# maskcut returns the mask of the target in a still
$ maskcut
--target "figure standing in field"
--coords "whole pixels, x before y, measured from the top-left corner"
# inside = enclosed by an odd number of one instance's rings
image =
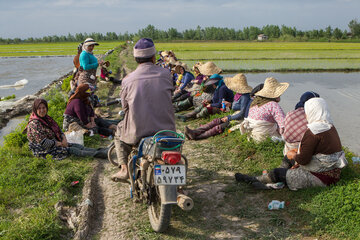
[[[100,45],[91,38],[87,38],[84,42],[83,44],[83,48],[79,58],[80,62],[80,72],[78,81],[78,85],[87,83],[96,86],[96,72],[97,68],[102,62],[99,63],[97,59],[93,54],[94,47],[98,45]]]
[[[79,70],[80,68],[80,55],[82,51],[83,45],[83,43],[80,43],[78,46],[77,50],[77,54],[74,58],[73,61],[74,67],[74,71],[73,78],[70,82],[71,92],[70,90],[69,96],[70,96],[74,93],[77,86],[78,79],[80,74]]]
[[[120,171],[112,176],[112,181],[119,181],[128,179],[129,175],[127,166],[128,158],[133,146],[136,146],[143,137],[149,136],[153,135],[160,130],[170,130],[175,131],[175,124],[174,111],[172,105],[172,98],[173,82],[169,71],[159,66],[155,65],[156,59],[155,57],[156,51],[153,41],[147,38],[142,38],[134,45],[134,56],[138,66],[135,71],[126,76],[122,82],[122,89],[120,94],[123,110],[125,114],[123,120],[118,124],[115,139],[115,144],[117,157],[120,164]]]

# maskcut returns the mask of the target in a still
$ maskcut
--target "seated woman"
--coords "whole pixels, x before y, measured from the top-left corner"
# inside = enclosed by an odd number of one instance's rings
[[[89,156],[92,157],[107,158],[108,149],[99,149],[87,148],[79,144],[68,143],[65,136],[56,122],[48,115],[48,105],[45,99],[35,99],[33,106],[33,111],[31,115],[27,126],[25,130],[23,130],[27,132],[27,137],[29,141],[29,147],[32,152],[34,156],[39,157],[46,158],[46,155],[50,154],[53,158],[57,160],[61,160],[65,158],[70,155],[85,157]]]
[[[76,123],[85,129],[92,130],[96,133],[106,136],[114,135],[116,129],[116,125],[112,124],[104,119],[97,117],[96,116],[90,102],[89,98],[91,94],[91,90],[89,84],[82,84],[77,87],[75,94],[71,96],[68,102],[65,112],[64,117],[63,128],[66,132],[68,129],[70,124]]]
[[[177,102],[182,101],[188,98],[197,94],[202,89],[203,85],[204,76],[202,75],[198,69],[198,67],[200,63],[196,63],[193,67],[193,70],[195,74],[195,79],[192,79],[189,85],[191,85],[191,87],[186,89],[186,90],[184,94],[178,93],[176,97],[174,94],[173,101],[173,102]]]
[[[213,74],[207,81],[204,85],[205,87],[208,86],[211,88],[215,89],[213,97],[211,101],[205,100],[203,102],[200,106],[196,108],[191,112],[184,115],[177,115],[178,118],[185,122],[189,119],[206,117],[210,114],[220,113],[222,105],[222,101],[224,100],[230,104],[232,103],[234,96],[233,91],[230,90],[225,84],[222,76],[218,74]]]
[[[220,118],[215,119],[209,123],[203,125],[196,129],[192,130],[185,126],[185,134],[188,139],[195,140],[204,139],[221,133],[228,127],[231,120],[243,120],[247,115],[246,109],[248,104],[250,100],[250,94],[252,91],[252,87],[248,86],[247,80],[245,74],[238,74],[231,78],[225,78],[225,85],[231,90],[238,93],[234,96],[239,96],[236,100],[236,104],[234,104],[235,100],[235,97],[232,106],[235,111],[234,106],[236,106],[236,110],[240,110],[241,111],[233,116],[230,115],[226,117]]]
[[[283,152],[285,157],[284,158],[282,166],[285,167],[289,167],[290,165],[289,161],[286,157],[287,152],[292,149],[297,149],[304,134],[307,129],[307,123],[304,107],[305,102],[312,98],[321,97],[317,93],[310,91],[302,94],[300,100],[296,105],[294,110],[287,113],[284,122],[284,130],[282,134],[282,137],[285,142],[284,150]]]
[[[248,176],[240,173],[235,174],[236,181],[244,181],[252,184],[255,188],[262,189],[271,189],[266,183],[270,183],[284,182],[292,190],[296,190],[311,187],[323,187],[334,184],[340,180],[341,169],[347,165],[347,161],[344,154],[339,136],[330,116],[327,105],[324,99],[320,98],[313,98],[305,102],[305,112],[308,122],[307,129],[301,141],[299,150],[292,150],[287,153],[287,157],[294,160],[295,164],[290,169],[284,168],[277,168],[272,170],[268,173],[261,176],[255,177]]]
[[[194,75],[187,70],[187,68],[186,64],[180,64],[175,67],[175,71],[178,75],[182,75],[182,77],[180,81],[180,85],[174,92],[173,99],[172,97],[173,102],[178,101],[177,99],[179,98],[183,98],[183,95],[188,96],[189,96],[190,92],[186,91],[191,87],[192,87],[192,82],[190,82],[194,79]]]
[[[241,124],[240,130],[242,134],[248,133],[250,137],[257,141],[261,141],[265,140],[269,136],[275,136],[280,137],[280,134],[283,132],[285,115],[282,109],[278,103],[280,101],[280,97],[285,91],[289,85],[288,83],[280,83],[274,78],[272,77],[265,80],[263,89],[256,93],[256,96],[252,102],[250,106],[248,117],[244,119],[244,120]]]
[[[196,64],[197,68],[202,76],[203,76],[199,91],[198,89],[197,89],[191,93],[189,97],[185,100],[180,101],[173,104],[175,112],[183,111],[188,109],[192,107],[193,106],[197,107],[202,106],[203,100],[210,101],[213,97],[215,89],[211,87],[205,87],[204,84],[209,78],[211,76],[214,74],[219,74],[223,71],[212,62],[206,62],[205,64],[199,63]]]
[[[110,66],[110,62],[109,61],[105,61],[107,62],[104,62],[101,66],[100,78],[105,81],[110,81],[114,83],[115,84],[121,84],[121,80],[115,79],[115,78],[110,76],[110,75],[112,72],[113,71],[106,69]]]

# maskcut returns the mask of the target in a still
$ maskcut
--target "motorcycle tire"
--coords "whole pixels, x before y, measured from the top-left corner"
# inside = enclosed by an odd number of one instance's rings
[[[119,162],[118,164],[117,157],[115,147],[114,141],[110,146],[109,148],[108,155],[108,159],[110,163],[117,167],[119,167]]]
[[[168,204],[162,204],[159,196],[157,196],[159,200],[152,203],[148,206],[148,213],[150,222],[152,227],[154,231],[159,232],[164,232],[168,227],[170,223],[171,213],[171,209],[172,205]]]
[[[148,207],[148,213],[150,222],[152,227],[155,232],[164,232],[168,227],[170,223],[171,215],[171,209],[172,205],[168,204],[162,204],[162,203],[159,191],[157,186],[155,186],[156,191],[156,198]],[[154,184],[153,181],[153,177],[149,178],[151,179],[150,186]],[[149,171],[151,175],[150,176],[154,175],[153,170]]]

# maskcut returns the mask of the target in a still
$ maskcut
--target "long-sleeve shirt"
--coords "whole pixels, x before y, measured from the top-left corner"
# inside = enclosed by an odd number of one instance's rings
[[[238,101],[236,103],[239,107],[240,112],[237,114],[233,115],[229,115],[228,117],[228,121],[235,120],[241,120],[245,118],[247,114],[246,110],[248,109],[247,107],[250,101],[250,94],[248,93],[246,94],[242,94]],[[233,105],[234,107],[234,103],[235,103],[234,101]]]
[[[335,127],[332,127],[330,130],[314,135],[309,128],[307,129],[301,141],[300,149],[300,153],[296,155],[295,160],[298,164],[304,165],[308,164],[311,160],[313,155],[315,155],[319,153],[324,154],[331,154],[342,151],[341,142],[339,136]]]
[[[168,70],[148,62],[141,64],[132,72],[123,79],[122,84],[122,90],[120,94],[123,110],[125,113],[124,119],[118,124],[116,134],[124,142],[131,145],[137,144],[143,137],[150,136],[161,130],[169,130],[176,131],[174,111],[172,103],[172,96],[173,84],[170,72]]]
[[[73,60],[74,66],[78,69],[80,66],[80,62],[79,57],[80,59],[80,54],[77,54],[74,58]]]
[[[259,107],[258,106],[254,106],[249,109],[248,119],[249,118],[256,120],[261,120],[270,122],[274,123],[278,123],[277,124],[280,130],[280,135],[283,131],[284,125],[285,115],[282,109],[278,103],[274,101],[271,101]]]
[[[92,108],[88,105],[84,104],[80,99],[73,99],[67,106],[65,112],[65,114],[78,118],[84,125],[88,124],[90,122],[89,118],[92,117],[94,117],[94,112]]]
[[[211,107],[221,108],[222,106],[222,99],[225,99],[225,101],[230,102],[232,102],[234,97],[233,91],[227,88],[225,84],[224,84],[215,90],[211,105]]]
[[[79,61],[80,59],[80,65],[84,70],[88,70],[95,69],[98,67],[98,61],[96,57],[92,54],[85,51],[82,51],[80,55]]]
[[[193,74],[189,73],[190,72],[185,72],[183,75],[183,76],[181,80],[181,85],[180,90],[184,90],[184,88],[188,86],[194,78]]]

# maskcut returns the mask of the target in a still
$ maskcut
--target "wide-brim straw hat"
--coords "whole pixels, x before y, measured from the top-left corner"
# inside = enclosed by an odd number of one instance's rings
[[[237,93],[244,94],[249,93],[251,92],[253,88],[248,85],[246,76],[244,74],[240,73],[241,74],[237,74],[233,77],[226,77],[224,81],[226,86],[231,90]]]
[[[218,67],[212,62],[206,62],[206,63],[199,66],[198,68],[201,74],[204,75],[210,76],[214,74],[220,74],[222,71],[222,69]]]
[[[170,57],[165,57],[164,60],[167,64],[176,65],[180,64],[179,63],[179,62],[174,59],[176,58]]]
[[[276,98],[281,96],[286,90],[289,86],[289,83],[285,82],[279,83],[275,78],[271,77],[265,79],[264,86],[262,90],[259,91],[254,95],[269,98]]]
[[[197,64],[196,62],[192,68],[193,71],[195,71],[195,68],[199,69],[199,66],[203,65],[203,62],[197,62]]]
[[[96,46],[100,44],[96,42],[95,41],[95,40],[91,38],[88,38],[84,41],[83,46],[97,45]]]
[[[181,63],[181,62],[175,66],[175,72],[179,74],[180,74],[180,67],[183,67],[185,71],[189,72],[187,71],[189,71],[188,67],[186,63]]]
[[[167,57],[169,54],[169,52],[167,51],[162,51],[160,55],[163,57]]]

